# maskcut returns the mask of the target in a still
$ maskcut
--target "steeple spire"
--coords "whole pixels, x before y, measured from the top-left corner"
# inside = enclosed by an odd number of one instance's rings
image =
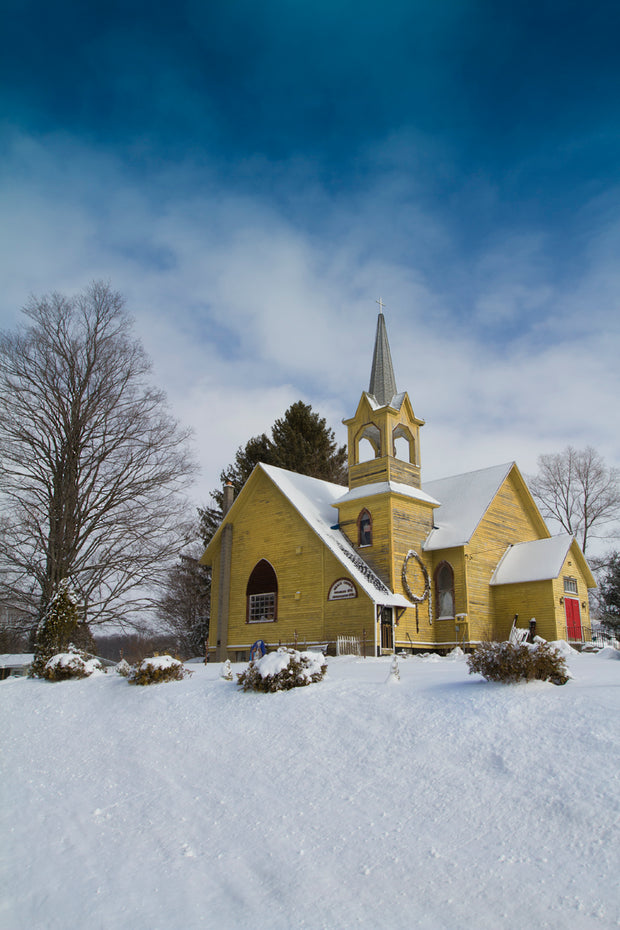
[[[379,298],[380,311],[378,319],[369,390],[369,394],[373,395],[379,404],[383,406],[390,403],[397,391],[384,316],[382,311],[383,303]]]

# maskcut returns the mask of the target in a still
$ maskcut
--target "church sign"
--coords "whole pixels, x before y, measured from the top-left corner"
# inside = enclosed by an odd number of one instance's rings
[[[350,579],[342,578],[334,582],[331,587],[328,594],[328,600],[332,601],[337,600],[355,598],[357,597],[357,591],[354,584]]]

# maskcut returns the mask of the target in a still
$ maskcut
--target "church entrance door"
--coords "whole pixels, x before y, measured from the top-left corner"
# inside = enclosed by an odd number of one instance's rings
[[[393,609],[390,607],[381,607],[381,621],[380,625],[381,631],[381,654],[392,653],[394,650],[393,623]]]
[[[582,632],[579,600],[574,598],[564,597],[568,640],[582,642]]]

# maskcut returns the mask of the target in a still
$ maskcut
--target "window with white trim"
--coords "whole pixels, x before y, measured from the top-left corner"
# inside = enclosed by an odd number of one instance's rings
[[[578,595],[578,588],[577,579],[570,577],[565,576],[563,580],[564,582],[564,592],[567,594],[571,594]]]
[[[446,561],[442,561],[437,568],[435,574],[436,609],[438,619],[449,618],[454,618],[454,573],[451,565]]]
[[[248,623],[274,622],[277,618],[277,605],[278,585],[276,573],[270,563],[263,558],[255,566],[249,578],[246,589],[247,609],[246,619]]]

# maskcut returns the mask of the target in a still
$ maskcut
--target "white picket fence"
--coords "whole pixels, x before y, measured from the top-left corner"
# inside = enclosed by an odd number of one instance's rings
[[[337,649],[336,653],[338,656],[347,655],[361,656],[361,647],[359,638],[352,636],[337,636]]]

